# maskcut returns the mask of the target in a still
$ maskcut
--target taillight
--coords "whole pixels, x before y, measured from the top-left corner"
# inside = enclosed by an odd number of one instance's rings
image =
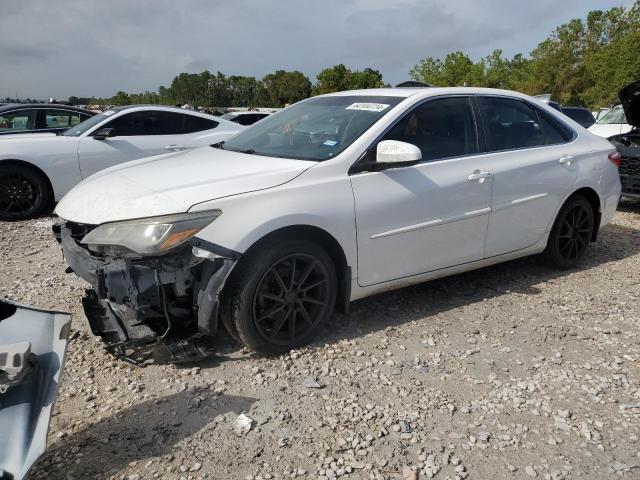
[[[618,151],[614,151],[608,155],[608,159],[617,167],[619,167],[621,162],[621,156],[619,152]]]

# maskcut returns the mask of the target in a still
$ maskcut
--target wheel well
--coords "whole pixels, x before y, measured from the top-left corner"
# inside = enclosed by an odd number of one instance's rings
[[[47,186],[50,200],[50,203],[53,204],[54,200],[54,194],[53,187],[49,178],[45,172],[38,167],[26,161],[9,159],[0,161],[0,166],[11,165],[18,165],[23,167],[28,168],[35,172],[43,178],[44,178]]]
[[[351,287],[351,267],[348,265],[346,257],[341,246],[333,236],[321,228],[307,225],[292,225],[274,231],[266,235],[252,245],[243,255],[244,256],[260,247],[265,242],[272,241],[275,239],[287,239],[306,240],[315,243],[324,248],[332,260],[336,269],[336,273],[338,280],[338,287],[336,305],[339,310],[346,312],[350,303]]]
[[[590,203],[593,209],[594,213],[594,225],[595,227],[593,231],[591,240],[592,242],[596,241],[598,233],[601,220],[601,204],[600,199],[596,191],[588,187],[584,187],[577,190],[570,196],[568,200],[577,196],[582,196],[586,198]]]

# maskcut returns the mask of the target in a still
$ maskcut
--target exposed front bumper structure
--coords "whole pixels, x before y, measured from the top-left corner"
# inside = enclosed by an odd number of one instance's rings
[[[116,355],[137,364],[166,359],[173,362],[197,361],[212,353],[211,340],[217,334],[219,297],[225,282],[240,255],[236,253],[196,239],[161,256],[143,257],[132,254],[110,254],[98,255],[78,242],[90,227],[68,222],[53,229],[62,244],[64,256],[71,270],[92,285],[82,300],[85,313],[94,334],[101,337],[109,350]]]

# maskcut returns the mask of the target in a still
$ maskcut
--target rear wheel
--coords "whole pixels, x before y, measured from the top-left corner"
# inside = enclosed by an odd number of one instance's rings
[[[549,265],[562,269],[567,269],[575,266],[585,254],[593,234],[595,218],[591,204],[585,197],[577,196],[568,200],[563,206],[558,214],[549,237],[548,243],[543,255]]]
[[[0,166],[0,220],[22,220],[32,218],[43,212],[50,202],[50,194],[47,181],[40,173],[31,168],[21,165],[7,164]]]
[[[311,341],[333,310],[335,304],[337,285],[335,268],[328,254],[316,244],[302,240],[273,242],[265,245],[249,257],[244,259],[228,285],[227,308],[223,308],[223,315],[227,315],[225,323],[232,323],[242,343],[254,350],[269,354],[286,352]]]

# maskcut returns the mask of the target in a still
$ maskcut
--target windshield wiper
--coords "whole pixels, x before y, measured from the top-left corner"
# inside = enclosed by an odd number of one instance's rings
[[[223,144],[224,146],[225,141],[222,141],[209,145],[214,148],[223,149]]]

